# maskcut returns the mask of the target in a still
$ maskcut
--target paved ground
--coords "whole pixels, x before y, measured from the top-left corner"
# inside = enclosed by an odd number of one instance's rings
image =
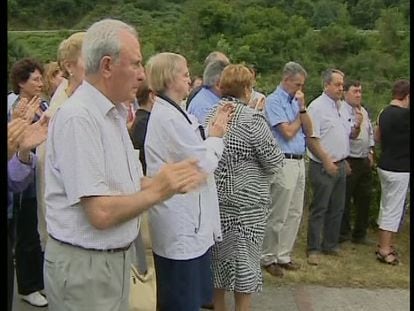
[[[410,294],[409,289],[378,289],[344,288],[333,288],[311,285],[295,285],[279,287],[276,285],[265,282],[261,293],[253,296],[252,311],[406,311],[410,310],[409,298]],[[13,311],[47,311],[49,308],[41,308],[33,307],[22,301],[17,294],[17,284],[15,284],[15,293]],[[149,250],[147,255],[148,265],[153,266],[151,253]],[[233,306],[227,310],[234,311],[232,297],[228,294],[229,305]]]
[[[303,286],[299,285],[286,287],[276,287],[265,284],[263,292],[253,298],[253,302],[252,311],[355,311],[409,311],[409,290],[381,289],[372,290],[366,289],[344,288],[331,288],[309,285]],[[15,295],[13,311],[47,311],[49,308],[39,308],[33,307],[22,301]],[[228,296],[229,304],[233,303]]]

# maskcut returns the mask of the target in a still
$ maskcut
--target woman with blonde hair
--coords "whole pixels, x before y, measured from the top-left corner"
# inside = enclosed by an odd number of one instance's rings
[[[157,309],[161,311],[169,310],[192,311],[199,310],[202,305],[211,301],[213,288],[211,266],[210,249],[216,240],[221,238],[217,194],[213,176],[223,149],[222,137],[225,133],[232,110],[230,106],[225,106],[217,112],[217,116],[208,126],[208,135],[205,135],[204,130],[195,117],[186,113],[178,104],[189,94],[191,82],[186,60],[182,55],[171,53],[160,53],[150,58],[146,65],[146,70],[149,87],[156,96],[148,123],[144,147],[147,167],[147,176],[154,176],[164,164],[191,157],[197,159],[201,170],[206,173],[207,180],[204,185],[192,192],[176,195],[165,201],[156,205],[148,211],[157,282]]]
[[[43,94],[44,98],[48,101],[50,101],[53,95],[63,79],[62,72],[57,62],[53,61],[48,63],[44,66],[43,83]]]
[[[57,56],[57,62],[62,71],[63,80],[56,90],[51,99],[48,110],[46,112],[51,118],[56,111],[73,93],[79,86],[81,84],[84,77],[84,66],[81,53],[82,44],[85,32],[77,32],[62,41],[58,47]],[[48,238],[48,234],[46,228],[46,222],[45,217],[46,213],[45,190],[44,163],[45,163],[46,141],[37,147],[37,152],[38,160],[36,170],[37,199],[38,228],[42,250],[44,250]]]
[[[234,116],[224,137],[224,150],[214,174],[217,186],[223,240],[216,242],[212,249],[212,263],[214,286],[214,310],[226,311],[225,296],[225,291],[234,291],[235,310],[244,311],[250,310],[251,294],[262,290],[262,277],[260,263],[261,252],[267,218],[270,206],[270,179],[278,168],[282,166],[284,157],[279,148],[262,113],[248,106],[252,91],[253,75],[246,66],[239,64],[230,64],[223,71],[220,78],[219,86],[222,98],[217,107],[213,109],[207,117],[206,122],[212,119],[224,103],[230,102],[235,106]]]
[[[50,113],[53,114],[60,105],[69,98],[82,82],[84,78],[84,64],[81,55],[82,44],[85,32],[77,32],[62,41],[58,47],[57,56],[57,62],[62,71],[62,75],[65,80],[61,84],[59,88],[51,99],[50,106]]]

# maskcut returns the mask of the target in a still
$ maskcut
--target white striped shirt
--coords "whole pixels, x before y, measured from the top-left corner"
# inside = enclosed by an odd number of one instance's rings
[[[136,238],[138,231],[137,218],[105,230],[99,230],[91,225],[80,202],[81,197],[120,195],[130,194],[139,190],[142,173],[142,168],[127,131],[126,124],[126,111],[123,105],[114,106],[106,97],[90,84],[84,81],[71,97],[58,109],[49,126],[46,152],[45,175],[46,181],[45,196],[47,208],[46,216],[48,233],[57,239],[87,248],[106,249],[117,248],[127,246]]]
[[[331,158],[334,161],[342,160],[349,156],[350,149],[349,140],[349,136],[351,132],[351,126],[348,121],[350,115],[339,112],[336,102],[325,93],[321,93],[323,94],[310,103],[307,110],[312,121],[313,129],[313,133],[310,137],[315,137],[320,139],[320,144]],[[308,148],[308,156],[313,160],[317,162],[321,162],[319,158],[317,158]]]

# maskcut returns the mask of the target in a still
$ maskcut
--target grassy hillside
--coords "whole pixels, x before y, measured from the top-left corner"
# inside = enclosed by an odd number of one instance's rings
[[[58,32],[36,33],[9,32],[9,64],[26,54],[36,57],[45,62],[54,59],[59,42],[71,33],[66,29],[85,29],[96,20],[106,17],[118,18],[137,27],[141,37],[143,52],[145,59],[157,52],[166,51],[181,53],[187,58],[193,75],[201,74],[203,58],[212,50],[220,50],[228,54],[233,62],[242,62],[255,65],[258,70],[257,88],[265,93],[271,92],[279,82],[281,67],[289,60],[299,61],[307,70],[309,75],[305,90],[308,101],[321,93],[320,73],[328,67],[336,67],[344,71],[348,77],[361,79],[363,83],[365,104],[374,116],[389,100],[389,87],[395,79],[409,76],[409,2],[405,0],[396,1],[382,0],[319,0],[315,1],[307,0],[183,0],[179,1],[155,0],[107,0],[96,3],[89,0],[45,0],[40,2],[32,0],[8,0],[8,30],[27,30],[62,29]],[[361,13],[365,13],[363,21],[359,18]],[[371,31],[360,31],[371,27]]]

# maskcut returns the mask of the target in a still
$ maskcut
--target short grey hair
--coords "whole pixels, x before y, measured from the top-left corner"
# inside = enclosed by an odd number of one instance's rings
[[[220,79],[221,74],[224,69],[228,64],[228,63],[222,60],[217,60],[210,62],[206,67],[203,74],[203,84],[209,87],[211,87],[215,85]]]
[[[98,72],[101,60],[105,55],[114,58],[115,62],[118,61],[121,48],[121,44],[119,36],[119,32],[122,30],[126,30],[138,38],[137,31],[131,26],[121,21],[112,19],[103,19],[90,26],[85,35],[82,46],[82,55],[85,66],[85,74],[93,74]]]
[[[326,70],[322,73],[322,83],[323,87],[326,85],[331,83],[332,79],[332,75],[335,73],[340,75],[343,77],[346,75],[341,71],[337,69],[330,68]]]
[[[298,74],[303,75],[305,78],[306,80],[307,76],[307,73],[305,69],[298,63],[291,61],[287,63],[286,63],[283,69],[283,78],[292,77],[296,76]]]
[[[210,63],[214,61],[221,60],[225,62],[227,62],[227,64],[230,64],[230,62],[228,58],[224,53],[217,51],[213,51],[208,55],[204,61],[204,65],[205,67]]]

